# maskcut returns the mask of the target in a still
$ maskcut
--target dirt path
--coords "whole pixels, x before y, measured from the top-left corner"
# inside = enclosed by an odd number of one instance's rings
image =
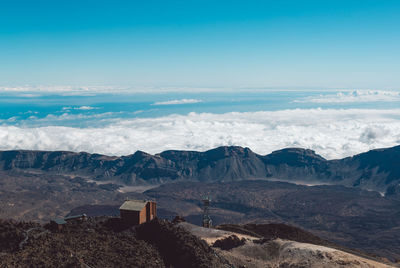
[[[24,238],[19,244],[19,249],[22,250],[25,244],[28,242],[30,233],[35,230],[41,230],[42,232],[38,234],[37,234],[33,237],[37,237],[46,233],[48,233],[50,232],[42,227],[34,227],[29,229],[24,232]]]

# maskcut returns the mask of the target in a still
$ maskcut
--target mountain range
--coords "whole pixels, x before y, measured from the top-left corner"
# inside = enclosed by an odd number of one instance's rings
[[[0,171],[13,172],[59,174],[75,177],[89,178],[96,181],[109,181],[126,185],[150,185],[181,181],[219,182],[258,179],[279,180],[303,184],[332,184],[377,191],[393,195],[399,193],[400,171],[400,146],[373,150],[350,157],[334,160],[327,160],[310,149],[292,148],[282,149],[263,156],[253,152],[248,148],[232,146],[228,147],[220,147],[204,152],[171,150],[153,155],[138,151],[132,155],[117,157],[82,152],[78,153],[63,151],[35,151],[17,150],[0,152]]]
[[[303,228],[321,237],[350,248],[354,248],[394,260],[400,259],[399,229],[400,223],[399,209],[400,204],[399,167],[400,146],[390,148],[374,150],[343,159],[327,160],[310,150],[295,148],[288,148],[263,156],[241,147],[221,147],[204,152],[184,151],[167,151],[154,155],[142,152],[120,157],[86,153],[31,151],[16,150],[0,152],[0,218],[46,223],[51,219],[63,217],[69,213],[76,214],[86,213],[90,216],[103,215],[119,215],[118,208],[125,199],[156,199],[159,217],[170,219],[179,214],[192,224],[200,224],[202,209],[201,199],[208,194],[212,199],[211,214],[214,224],[233,223],[284,223]]]

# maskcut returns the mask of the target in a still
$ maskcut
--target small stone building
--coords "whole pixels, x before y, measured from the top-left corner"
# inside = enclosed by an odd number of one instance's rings
[[[152,201],[127,200],[123,203],[119,209],[121,218],[124,223],[131,225],[137,225],[153,220],[157,215],[156,206],[156,202]]]
[[[50,229],[54,231],[59,231],[63,229],[63,227],[68,223],[63,219],[54,219],[50,221]]]

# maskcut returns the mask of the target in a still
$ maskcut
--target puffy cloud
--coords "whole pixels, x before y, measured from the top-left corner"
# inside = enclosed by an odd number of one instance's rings
[[[342,103],[365,102],[383,102],[400,101],[400,92],[395,91],[369,90],[353,90],[355,91],[341,92],[334,94],[330,94],[315,96],[306,97],[293,102],[321,103]]]
[[[345,110],[323,109],[298,109],[294,110],[267,111],[240,113],[235,112],[222,114],[200,113],[191,113],[187,115],[173,115],[155,118],[117,119],[99,127],[80,128],[59,126],[25,127],[5,125],[0,126],[0,150],[18,149],[86,151],[114,155],[124,155],[133,153],[137,150],[141,150],[151,153],[157,153],[167,149],[198,150],[202,151],[224,145],[234,145],[245,146],[260,154],[266,154],[272,151],[286,147],[300,147],[312,149],[323,156],[330,159],[348,156],[375,148],[395,146],[400,143],[400,109],[392,110],[375,110],[351,109]]]
[[[34,98],[39,97],[41,96],[37,94],[25,93],[21,93],[17,96],[27,98]]]
[[[68,107],[63,107],[62,110],[90,110],[99,109],[99,107],[86,106],[74,107],[66,106]]]
[[[202,102],[202,100],[194,99],[182,99],[178,100],[173,100],[160,102],[156,102],[151,105],[171,105],[188,104],[198,103]]]

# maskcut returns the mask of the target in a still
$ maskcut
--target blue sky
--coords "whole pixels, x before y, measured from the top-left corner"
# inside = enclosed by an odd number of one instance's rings
[[[139,149],[153,154],[167,149],[205,150],[224,145],[244,146],[262,154],[286,147],[311,148],[329,159],[348,156],[372,149],[400,145],[400,1],[377,0],[263,1],[189,1],[118,1],[60,0],[44,1],[0,0],[0,150],[19,149],[87,151],[115,155],[131,154]]]
[[[297,87],[398,89],[400,85],[400,15],[400,1],[375,0],[351,1],[189,1],[38,1],[0,0],[0,85],[42,84],[49,85],[102,85],[224,87],[272,87],[293,88]]]

